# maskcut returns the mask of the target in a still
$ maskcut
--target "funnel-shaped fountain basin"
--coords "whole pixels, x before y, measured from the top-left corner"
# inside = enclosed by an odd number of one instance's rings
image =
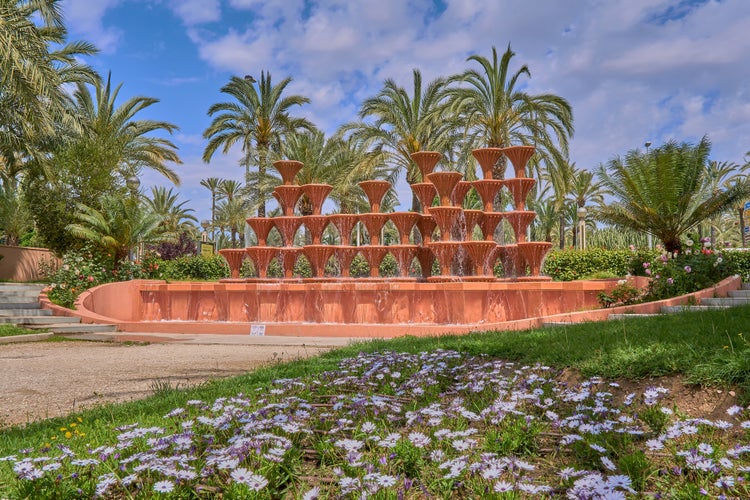
[[[474,227],[482,224],[484,216],[484,212],[480,210],[464,210],[464,216],[466,223],[466,240],[471,240],[473,235]]]
[[[351,241],[351,234],[354,227],[359,220],[359,216],[355,214],[335,214],[330,216],[332,222],[338,230],[340,237],[341,245],[349,245]]]
[[[394,212],[389,214],[389,217],[399,232],[400,242],[403,245],[409,245],[409,236],[416,222],[420,219],[421,215],[415,212]]]
[[[536,216],[535,211],[510,211],[505,213],[505,218],[510,224],[513,229],[517,243],[526,242],[526,233],[529,226]]]
[[[502,156],[503,152],[502,148],[480,148],[478,149],[472,150],[472,154],[479,164],[483,174],[483,179],[488,180],[493,179],[493,171],[498,159]]]
[[[371,209],[370,211],[374,213],[380,212],[382,200],[384,195],[391,188],[391,183],[383,180],[370,180],[357,183],[367,197],[370,204]]]
[[[484,215],[482,219],[482,230],[483,236],[486,241],[494,241],[494,234],[497,227],[505,216],[506,212],[484,212]]]
[[[275,223],[272,218],[264,217],[251,217],[246,219],[246,221],[255,234],[258,241],[257,246],[266,246],[268,237],[270,230],[274,227]]]
[[[302,217],[298,216],[284,216],[282,217],[274,217],[273,219],[276,227],[281,234],[284,246],[290,247],[294,245],[294,241],[296,233],[302,223]]]
[[[434,151],[420,151],[411,154],[411,158],[417,165],[422,175],[423,182],[425,180],[427,175],[433,172],[436,165],[439,162],[443,155],[441,153]]]
[[[456,185],[462,178],[462,174],[458,172],[434,172],[427,175],[427,180],[434,185],[438,195],[440,198],[440,206],[451,206],[452,193]]]
[[[359,247],[360,252],[368,263],[370,267],[370,277],[376,277],[379,275],[379,268],[382,261],[388,251],[389,247],[380,245],[368,245],[366,246]]]
[[[319,184],[314,183],[310,184],[305,184],[301,186],[304,193],[306,195],[312,206],[312,215],[321,215],[322,207],[325,200],[332,189],[332,186],[327,184]]]
[[[315,277],[320,278],[324,277],[325,269],[326,264],[332,255],[333,255],[334,247],[330,245],[313,244],[304,246],[302,250],[310,263]]]
[[[432,240],[432,235],[437,225],[434,219],[431,215],[422,215],[422,217],[417,221],[416,225],[420,233],[422,239],[422,243],[426,244]]]
[[[503,181],[504,185],[511,193],[513,197],[515,210],[523,211],[526,210],[526,200],[529,192],[536,183],[536,180],[529,178],[518,178],[508,179]]]
[[[439,228],[441,233],[441,241],[450,241],[452,230],[455,225],[458,218],[463,210],[459,207],[441,206],[439,207],[431,207],[429,210],[430,214]]]
[[[465,198],[472,186],[470,182],[461,180],[454,187],[451,200],[453,205],[460,207],[462,206]]]
[[[233,279],[239,279],[241,265],[246,254],[244,249],[220,249],[219,253],[227,262],[230,269],[230,277]]]
[[[517,177],[526,178],[526,166],[529,160],[534,153],[536,147],[532,146],[511,146],[502,149],[503,154],[510,160],[514,167],[515,175]]]
[[[396,245],[388,246],[389,252],[394,256],[399,268],[399,273],[401,277],[408,277],[408,273],[410,265],[416,254],[418,246],[416,245],[403,244],[401,245]]]
[[[267,278],[267,272],[268,266],[272,259],[278,255],[279,247],[259,246],[252,247],[248,247],[244,249],[247,255],[253,263],[256,269],[259,278]]]
[[[385,213],[367,213],[365,214],[360,214],[359,218],[366,228],[369,236],[371,245],[380,245],[380,234],[381,230],[388,219],[389,215]]]
[[[440,241],[438,242],[432,242],[428,243],[428,246],[435,256],[439,264],[441,272],[441,277],[450,276],[452,264],[455,257],[463,243],[456,241]]]
[[[504,277],[507,279],[515,279],[523,267],[517,244],[509,244],[507,245],[499,245],[496,250],[496,256],[500,259],[503,269]]]
[[[284,185],[292,185],[296,175],[303,166],[302,162],[294,160],[279,160],[272,163],[274,167],[282,177],[282,181]]]
[[[302,247],[293,247],[290,246],[286,247],[282,247],[277,250],[279,250],[278,257],[280,266],[281,265],[283,274],[285,279],[289,279],[293,278],[295,265],[299,256],[302,251]]]
[[[472,185],[479,195],[483,203],[483,210],[486,212],[490,212],[494,211],[493,203],[496,196],[502,187],[504,182],[503,180],[489,179],[491,180],[481,180],[473,181]]]
[[[437,192],[434,185],[430,182],[426,182],[422,183],[416,183],[411,185],[412,190],[422,206],[422,213],[427,213],[427,209],[431,207]]]
[[[311,239],[313,245],[319,245],[321,242],[323,232],[326,226],[329,224],[330,220],[328,216],[316,215],[302,216],[302,223],[310,233]]]
[[[524,259],[530,270],[530,275],[526,277],[519,277],[519,280],[547,281],[552,279],[549,277],[540,276],[540,272],[544,259],[551,248],[552,242],[522,242],[517,245],[520,256]]]
[[[492,273],[488,271],[487,260],[497,246],[495,242],[491,241],[468,241],[464,243],[464,247],[468,252],[474,264],[474,274],[477,276],[488,276]]]
[[[432,267],[435,260],[435,256],[431,249],[427,246],[418,246],[416,253],[416,257],[420,265],[421,272],[422,278],[429,278],[432,274]]]
[[[335,257],[339,263],[341,272],[341,276],[346,278],[350,277],[350,269],[353,259],[355,258],[361,247],[346,245],[333,246]]]
[[[286,216],[293,216],[296,205],[303,192],[301,186],[286,185],[282,185],[276,187],[272,193],[279,203],[283,213]]]

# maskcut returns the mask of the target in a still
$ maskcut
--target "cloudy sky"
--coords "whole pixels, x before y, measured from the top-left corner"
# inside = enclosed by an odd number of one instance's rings
[[[512,68],[528,65],[532,76],[523,84],[529,93],[551,92],[567,98],[573,106],[576,132],[571,144],[571,161],[587,169],[649,141],[656,146],[670,139],[696,141],[706,134],[713,143],[712,159],[743,163],[750,148],[750,2],[744,0],[285,0],[61,0],[72,40],[84,39],[95,43],[102,51],[90,62],[104,75],[111,70],[113,82],[122,82],[121,99],[140,94],[161,99],[143,116],[177,123],[181,130],[174,138],[184,163],[176,168],[183,182],[179,190],[202,219],[210,216],[209,191],[199,186],[200,179],[212,176],[242,180],[244,169],[238,166],[239,151],[216,155],[209,166],[200,160],[206,142],[201,135],[210,122],[206,111],[211,104],[225,100],[219,89],[234,75],[259,75],[262,69],[271,73],[274,83],[291,76],[290,92],[309,96],[312,103],[294,111],[329,133],[355,117],[362,99],[376,94],[388,77],[411,89],[412,67],[421,69],[424,81],[457,73],[471,67],[466,58],[475,53],[489,58],[494,45],[501,53],[510,43],[516,54]],[[168,182],[152,175],[144,176],[144,186],[164,185]]]

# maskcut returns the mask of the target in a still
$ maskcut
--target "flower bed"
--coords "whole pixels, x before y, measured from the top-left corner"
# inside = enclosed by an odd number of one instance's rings
[[[250,394],[241,394],[210,401],[194,400],[165,414],[161,426],[130,424],[117,429],[115,440],[93,443],[85,431],[85,420],[65,429],[66,434],[36,450],[25,450],[1,460],[17,475],[6,494],[16,497],[47,498],[90,497],[120,498],[203,497],[242,498],[363,498],[499,498],[512,497],[624,498],[636,493],[673,498],[694,498],[702,495],[747,498],[750,492],[749,410],[734,406],[721,421],[685,417],[679,410],[661,403],[668,390],[655,386],[639,394],[623,391],[617,384],[594,378],[571,386],[559,381],[555,370],[545,366],[520,366],[483,356],[471,356],[452,351],[440,350],[415,354],[384,352],[343,359],[338,369],[305,378],[281,379]]]

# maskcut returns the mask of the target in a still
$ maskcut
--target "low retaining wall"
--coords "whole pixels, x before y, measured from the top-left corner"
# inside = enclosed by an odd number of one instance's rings
[[[44,248],[9,246],[0,244],[0,280],[8,281],[23,282],[38,281],[42,279],[40,271],[40,264],[43,262],[49,262],[58,265],[61,261],[49,250]]]
[[[320,283],[172,283],[150,280],[139,280],[107,284],[91,289],[80,296],[73,311],[55,306],[44,300],[44,307],[54,309],[57,314],[79,316],[84,322],[113,323],[124,332],[250,334],[252,325],[262,325],[264,335],[315,336],[331,336],[381,338],[409,335],[431,335],[489,330],[522,330],[538,327],[547,322],[577,322],[606,320],[611,313],[656,313],[663,306],[697,303],[702,298],[727,295],[727,291],[740,289],[741,279],[737,276],[728,278],[711,288],[680,297],[654,302],[597,310],[596,293],[615,287],[616,280],[518,283],[489,282],[419,283],[392,282]]]

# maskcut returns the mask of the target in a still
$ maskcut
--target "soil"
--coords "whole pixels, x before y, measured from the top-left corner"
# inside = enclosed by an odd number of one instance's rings
[[[194,345],[170,343],[58,342],[30,342],[0,345],[0,427],[59,416],[107,402],[121,402],[143,398],[166,386],[183,388],[199,384],[209,379],[239,375],[265,364],[309,357],[326,351],[331,347],[262,345]]]
[[[211,344],[79,342],[33,342],[0,345],[0,427],[24,423],[59,416],[107,402],[121,402],[147,397],[166,385],[182,388],[199,384],[209,379],[239,375],[266,364],[313,356],[332,348],[309,346]],[[631,392],[641,392],[651,386],[661,386],[669,389],[669,395],[661,401],[662,405],[675,408],[685,415],[713,419],[726,419],[726,409],[737,403],[735,391],[725,388],[703,388],[686,385],[680,375],[635,381],[618,380],[620,388],[614,389],[603,383],[600,390],[612,391],[617,399]],[[561,381],[573,384],[583,380],[575,370],[565,370],[561,375]]]

